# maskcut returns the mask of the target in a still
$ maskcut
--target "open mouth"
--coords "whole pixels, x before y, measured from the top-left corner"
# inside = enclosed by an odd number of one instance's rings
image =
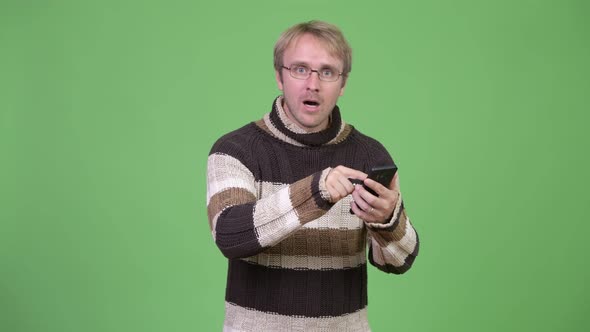
[[[311,100],[305,100],[303,101],[304,105],[308,106],[315,107],[319,106],[319,102]]]

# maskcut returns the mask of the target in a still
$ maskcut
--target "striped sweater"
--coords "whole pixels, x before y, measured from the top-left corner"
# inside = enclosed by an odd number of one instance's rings
[[[369,263],[386,272],[400,274],[409,269],[418,253],[419,244],[418,237],[406,213],[401,195],[390,222],[383,224],[366,223],[349,212],[352,199],[351,194],[334,204],[330,203],[325,180],[332,167],[342,165],[368,173],[371,167],[391,163],[391,157],[379,142],[362,134],[341,119],[338,107],[334,107],[329,128],[317,133],[307,133],[288,120],[281,106],[282,96],[273,101],[272,110],[259,121],[253,122],[220,138],[213,146],[208,159],[207,203],[209,224],[216,244],[229,261],[226,294],[226,307],[224,331],[279,331],[306,330],[369,331],[367,312],[367,246]]]

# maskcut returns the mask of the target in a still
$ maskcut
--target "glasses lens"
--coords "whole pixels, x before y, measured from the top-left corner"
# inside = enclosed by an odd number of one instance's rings
[[[285,68],[290,70],[290,73],[293,78],[304,80],[309,78],[312,72],[316,72],[320,80],[325,81],[331,82],[339,80],[340,74],[338,71],[331,67],[325,67],[319,70],[313,70],[305,65],[293,65],[289,68],[285,67]]]
[[[318,73],[320,77],[321,80],[326,81],[334,81],[338,79],[339,75],[337,71],[332,68],[328,67],[319,70]]]
[[[291,75],[295,78],[300,79],[305,79],[308,77],[311,72],[309,68],[305,66],[301,65],[293,65],[290,70]]]

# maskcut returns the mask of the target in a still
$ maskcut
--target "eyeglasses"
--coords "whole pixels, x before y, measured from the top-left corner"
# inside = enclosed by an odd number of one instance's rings
[[[308,66],[299,64],[300,65],[293,65],[290,67],[282,66],[282,68],[289,70],[291,77],[302,80],[306,80],[311,76],[312,72],[317,72],[318,76],[321,81],[332,82],[336,81],[344,74],[341,72],[339,72],[333,68],[329,67],[324,67],[318,70],[311,69]]]

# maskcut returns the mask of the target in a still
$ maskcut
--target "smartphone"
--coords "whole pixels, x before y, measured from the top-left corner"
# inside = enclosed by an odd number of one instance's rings
[[[392,180],[397,171],[397,166],[394,164],[390,165],[373,167],[367,177],[381,184],[386,187],[390,187],[389,186]],[[363,184],[363,187],[368,191],[375,196],[378,196],[377,193]]]

